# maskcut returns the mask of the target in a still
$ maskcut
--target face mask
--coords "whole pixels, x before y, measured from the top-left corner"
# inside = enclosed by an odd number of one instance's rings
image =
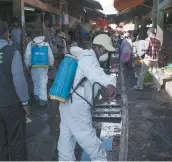
[[[100,47],[96,47],[96,48],[95,52],[97,57],[99,58],[101,56],[105,54],[105,52],[104,48]]]
[[[103,55],[99,57],[99,61],[104,62],[108,59],[108,53],[107,53],[103,54]]]

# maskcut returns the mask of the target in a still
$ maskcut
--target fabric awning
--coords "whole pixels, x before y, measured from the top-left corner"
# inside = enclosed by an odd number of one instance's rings
[[[103,18],[97,18],[96,23],[96,28],[103,28],[101,29],[107,28],[108,24],[107,20],[106,20]]]
[[[116,9],[116,10],[120,11],[131,8],[135,7],[143,3],[145,1],[143,0],[114,0],[114,6]]]

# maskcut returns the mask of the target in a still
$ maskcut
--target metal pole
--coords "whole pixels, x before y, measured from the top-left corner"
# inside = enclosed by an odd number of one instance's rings
[[[111,67],[111,61],[112,53],[110,51],[108,54],[108,61],[107,59],[106,69],[110,69]]]
[[[153,27],[156,28],[157,28],[157,19],[158,5],[158,1],[157,0],[153,0],[153,10],[152,14],[154,15],[152,15],[153,21]]]
[[[122,161],[127,161],[128,155],[128,127],[129,123],[128,118],[128,100],[126,92],[126,86],[124,78],[124,73],[123,68],[124,68],[122,63],[120,63],[120,69],[121,83],[122,95],[121,93],[122,101],[122,111],[123,109],[122,118],[122,127],[120,141],[120,150],[118,158],[120,158],[117,160]]]
[[[44,14],[45,14],[43,10],[42,15],[42,34],[44,37]]]

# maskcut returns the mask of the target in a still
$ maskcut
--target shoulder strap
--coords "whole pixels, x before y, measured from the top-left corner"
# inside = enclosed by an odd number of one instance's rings
[[[73,91],[70,95],[69,97],[71,98],[71,104],[72,102],[72,94],[75,93],[77,94],[75,95],[77,95],[81,98],[92,108],[94,108],[92,104],[86,99],[82,96],[76,92],[76,91],[82,83],[83,83],[88,79],[85,77],[83,78],[82,78],[76,86],[77,87],[73,88],[72,87]]]
[[[34,41],[31,43],[32,47],[36,47],[34,46],[38,47],[38,46]]]
[[[32,43],[32,47],[35,45],[37,48],[39,43],[40,44],[43,43],[43,42],[37,43],[33,41]],[[48,42],[44,42],[44,44],[43,46],[46,46],[44,45]]]
[[[75,88],[71,88],[74,90],[70,93],[70,98],[74,92],[78,89],[80,85],[86,81],[88,79],[85,77],[83,77],[76,86]]]

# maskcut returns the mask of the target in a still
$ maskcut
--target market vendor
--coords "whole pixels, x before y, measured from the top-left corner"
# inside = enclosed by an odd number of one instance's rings
[[[16,49],[20,51],[22,38],[22,29],[20,25],[20,20],[19,22],[18,18],[14,17],[13,20],[13,24],[11,30],[11,39],[14,44],[16,48]]]

